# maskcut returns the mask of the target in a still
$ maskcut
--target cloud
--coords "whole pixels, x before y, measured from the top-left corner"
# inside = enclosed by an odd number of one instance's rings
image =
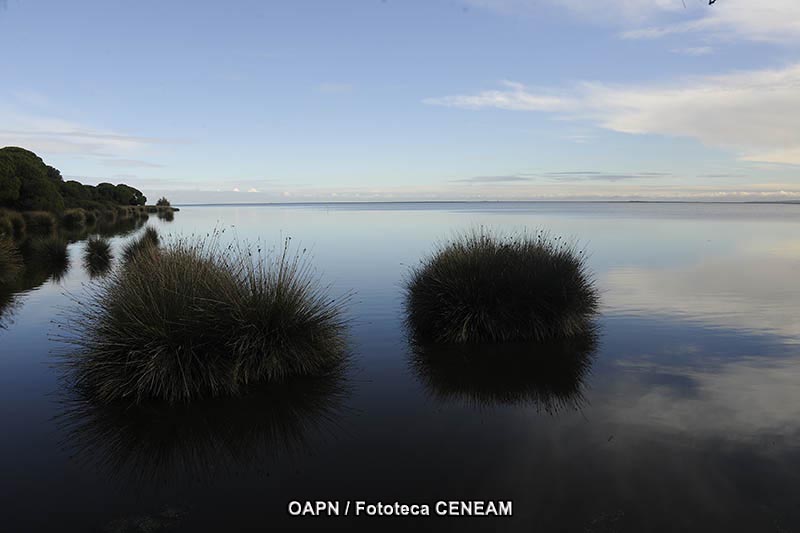
[[[560,91],[564,96],[552,101],[550,95],[555,90],[546,91],[545,96],[518,83],[505,83],[506,89],[480,92],[473,95],[460,95],[426,99],[424,103],[468,109],[497,109],[553,113],[562,118],[586,120],[608,130],[636,135],[647,134],[694,138],[709,146],[735,150],[743,160],[785,164],[800,164],[800,79],[800,62],[780,69],[743,71],[720,75],[689,78],[676,83],[657,85],[609,85],[598,83],[583,83]]]
[[[164,165],[154,163],[146,161],[134,159],[105,159],[102,163],[103,165],[111,167],[133,167],[156,168],[162,168]]]
[[[714,52],[713,48],[709,46],[700,46],[696,47],[691,47],[675,48],[670,51],[677,54],[693,56],[699,56],[708,55]]]
[[[727,0],[707,9],[702,10],[699,16],[689,20],[646,27],[625,32],[623,36],[630,39],[653,39],[677,34],[698,33],[708,37],[714,37],[776,43],[800,43],[800,3],[795,0],[772,0],[756,2],[749,0]]]
[[[500,175],[501,176],[482,176],[452,180],[452,182],[469,183],[503,183],[524,182],[533,180],[535,178],[522,175],[508,175],[504,176]]]
[[[660,177],[669,177],[673,175],[669,173],[655,172],[625,173],[610,173],[595,171],[571,171],[567,172],[549,172],[542,175],[552,180],[563,181],[604,181],[613,182],[629,180],[646,179],[650,179]]]
[[[459,95],[425,99],[423,102],[430,105],[436,105],[450,107],[472,109],[478,109],[490,107],[508,110],[541,111],[563,111],[574,107],[575,103],[555,95],[535,94],[529,92],[523,84],[508,81],[500,82],[507,89],[483,91],[473,95]]]
[[[726,0],[709,7],[705,1],[659,0],[602,0],[566,2],[562,0],[462,0],[467,4],[513,15],[523,14],[540,15],[546,8],[566,11],[574,16],[592,23],[601,23],[623,29],[622,37],[633,39],[653,39],[676,34],[696,34],[705,39],[745,40],[778,43],[795,43],[800,41],[800,3],[796,0]]]

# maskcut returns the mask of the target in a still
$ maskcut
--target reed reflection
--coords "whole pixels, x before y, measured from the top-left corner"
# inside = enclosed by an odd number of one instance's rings
[[[99,404],[88,394],[73,388],[69,396],[63,400],[62,412],[57,416],[57,424],[66,434],[65,445],[79,463],[93,466],[125,482],[162,484],[179,481],[198,482],[208,481],[223,473],[244,472],[259,473],[279,456],[291,456],[308,451],[316,439],[334,437],[340,429],[338,420],[346,410],[345,403],[351,389],[344,375],[345,369],[339,368],[325,376],[299,379],[257,388],[240,397],[209,399],[189,404],[170,405],[160,402]]]
[[[411,341],[410,366],[429,394],[440,401],[463,403],[472,406],[489,407],[499,405],[518,405],[533,406],[540,412],[555,414],[566,409],[580,410],[587,402],[584,382],[591,370],[598,344],[598,332],[593,326],[582,335],[544,342],[459,345],[425,345]]]

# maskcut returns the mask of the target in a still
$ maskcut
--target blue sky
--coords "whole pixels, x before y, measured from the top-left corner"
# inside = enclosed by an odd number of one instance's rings
[[[800,1],[719,0],[713,7],[700,0],[638,0],[600,0],[568,3],[561,0],[323,0],[204,2],[200,1],[66,1],[0,0],[0,62],[0,144],[30,147],[67,176],[87,182],[129,182],[151,196],[166,193],[177,202],[242,202],[318,200],[687,198],[692,199],[800,199]]]

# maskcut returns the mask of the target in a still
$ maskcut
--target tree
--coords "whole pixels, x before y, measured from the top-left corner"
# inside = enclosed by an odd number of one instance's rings
[[[169,201],[166,197],[161,197],[156,203],[157,206],[169,207],[171,205]]]

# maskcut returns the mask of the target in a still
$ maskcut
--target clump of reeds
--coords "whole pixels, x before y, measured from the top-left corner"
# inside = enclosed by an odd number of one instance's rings
[[[94,226],[97,222],[98,216],[96,211],[90,210],[89,211],[85,211],[85,222],[87,226]]]
[[[4,285],[13,282],[19,274],[23,266],[22,259],[16,247],[10,238],[6,237],[0,237],[0,285]]]
[[[56,237],[48,237],[44,238],[34,238],[24,243],[23,256],[24,254],[26,264],[31,270],[45,273],[55,281],[59,281],[65,276],[69,269],[70,265],[70,261],[68,249],[68,243],[63,239]]]
[[[585,253],[558,237],[554,238],[543,232],[532,234],[522,232],[504,235],[481,228],[458,235],[449,242],[441,244],[432,255],[411,271],[406,287],[407,323],[416,339],[422,342],[449,343],[511,342],[565,337],[581,333],[587,326],[587,321],[596,313],[599,295],[587,270]]]
[[[123,249],[123,257],[125,261],[129,261],[139,255],[146,254],[152,254],[157,251],[160,243],[160,237],[157,230],[151,226],[147,226],[141,236],[129,242]]]
[[[30,211],[28,212],[24,212],[23,215],[26,225],[28,231],[32,233],[43,234],[50,234],[55,231],[57,224],[55,216],[51,213],[43,211]]]
[[[237,395],[249,384],[279,382],[290,376],[321,374],[344,357],[342,302],[333,301],[318,283],[303,253],[292,256],[286,246],[281,253],[266,256],[262,251],[230,246],[222,251],[214,239],[176,240],[154,254],[136,254],[88,293],[66,330],[74,332],[67,340],[78,346],[71,359],[77,381],[100,401],[124,400],[138,402],[147,399],[186,402],[203,397]]]
[[[20,240],[25,236],[26,230],[26,223],[22,214],[16,211],[10,210],[0,210],[0,234],[4,234],[16,240]]]
[[[174,220],[174,211],[170,208],[159,208],[158,214],[158,218],[167,222],[170,222]]]
[[[101,237],[96,236],[88,239],[86,242],[84,254],[84,264],[87,270],[92,277],[102,275],[108,271],[112,262],[112,254],[110,242],[106,239]]]
[[[67,230],[78,230],[84,228],[86,225],[86,213],[83,209],[77,208],[75,209],[68,209],[62,214],[61,221],[63,228]]]

